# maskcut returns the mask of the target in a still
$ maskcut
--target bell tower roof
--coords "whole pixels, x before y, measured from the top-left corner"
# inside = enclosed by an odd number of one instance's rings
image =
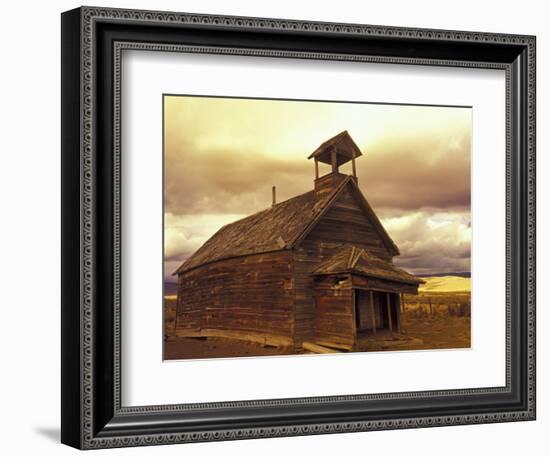
[[[325,163],[325,164],[334,165],[333,158],[333,151],[335,156],[336,161],[335,165],[338,167],[343,164],[362,155],[361,151],[346,129],[335,136],[324,142],[307,158],[309,159],[313,158],[317,161]]]
[[[363,154],[357,145],[346,130],[345,130],[321,144],[307,159],[314,159],[315,167],[315,190],[320,192],[333,190],[347,176],[339,172],[339,166],[351,161],[352,165],[352,178],[357,182],[355,159]],[[331,165],[331,172],[321,177],[319,174],[319,161]]]

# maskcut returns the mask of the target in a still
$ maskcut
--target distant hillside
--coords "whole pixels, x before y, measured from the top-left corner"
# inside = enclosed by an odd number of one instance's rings
[[[425,274],[421,276],[426,278],[433,277],[455,276],[457,277],[470,278],[472,273],[468,272],[443,272],[445,273],[441,273]]]
[[[432,292],[436,293],[441,292],[452,292],[456,293],[461,292],[471,292],[471,279],[467,277],[454,276],[450,275],[448,276],[426,276],[421,278],[426,282],[420,285],[419,290],[420,293],[427,293]]]

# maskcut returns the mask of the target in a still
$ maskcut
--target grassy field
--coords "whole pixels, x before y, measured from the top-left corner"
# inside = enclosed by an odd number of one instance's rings
[[[404,295],[404,311],[420,315],[424,314],[444,316],[470,316],[471,312],[470,308],[471,298],[471,282],[470,278],[457,276],[439,276],[435,277],[427,277],[421,278],[426,282],[420,285],[418,295]]]
[[[437,293],[421,293],[417,295],[404,295],[404,303],[401,310],[408,313],[415,313],[419,315],[438,315],[443,317],[450,316],[470,316],[471,312],[471,300],[470,293],[466,292],[462,293],[445,293],[441,292]]]
[[[471,340],[471,307],[470,292],[457,293],[453,292],[433,292],[429,293],[425,292],[415,296],[405,295],[405,304],[402,313],[402,331],[409,337],[423,342],[412,347],[402,347],[398,349],[436,349],[469,348]]]

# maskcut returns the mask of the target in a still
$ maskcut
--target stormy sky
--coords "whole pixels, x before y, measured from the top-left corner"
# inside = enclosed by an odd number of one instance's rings
[[[416,274],[470,271],[470,174],[471,108],[266,100],[257,100],[177,96],[164,96],[165,210],[165,275],[168,279],[173,271],[223,225],[271,206],[271,186],[277,186],[277,200],[281,201],[313,189],[314,163],[306,157],[324,141],[343,130],[348,131],[364,154],[356,161],[359,186],[401,252],[394,263]],[[352,173],[348,164],[341,167],[341,172]],[[330,168],[320,163],[321,176]]]

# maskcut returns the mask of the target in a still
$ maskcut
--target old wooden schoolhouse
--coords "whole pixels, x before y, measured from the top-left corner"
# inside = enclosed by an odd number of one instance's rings
[[[292,352],[301,352],[305,343],[346,350],[356,350],[361,335],[385,337],[400,330],[400,293],[415,294],[423,280],[393,265],[393,257],[399,255],[399,251],[359,188],[354,161],[363,154],[346,130],[319,146],[309,157],[315,164],[314,190],[273,205],[269,208],[224,226],[178,268],[176,335],[182,337],[214,336],[240,339],[278,346],[291,346]],[[331,165],[331,172],[319,177],[319,162]],[[352,175],[340,173],[339,166],[351,161]]]

